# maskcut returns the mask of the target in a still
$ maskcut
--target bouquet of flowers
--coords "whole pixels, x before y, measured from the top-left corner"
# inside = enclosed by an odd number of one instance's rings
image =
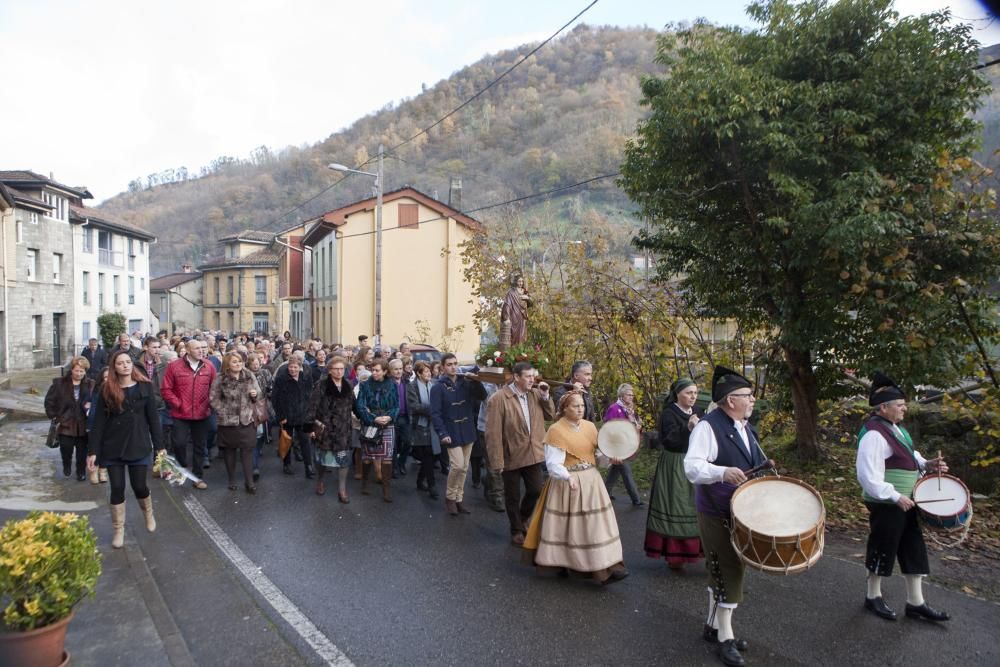
[[[506,369],[511,371],[516,363],[526,361],[541,373],[549,362],[548,356],[542,351],[541,346],[524,343],[510,348],[502,352],[497,345],[490,345],[483,347],[477,360],[480,367]]]
[[[154,464],[154,473],[158,472],[161,478],[168,481],[170,484],[180,486],[188,479],[197,484],[201,479],[180,465],[178,461],[172,456],[167,454],[165,450],[161,450],[157,455]]]

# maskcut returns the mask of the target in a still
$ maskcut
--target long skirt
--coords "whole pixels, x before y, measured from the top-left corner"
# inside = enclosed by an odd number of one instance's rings
[[[599,581],[606,580],[612,570],[622,566],[623,554],[616,517],[602,477],[595,467],[569,473],[578,480],[579,489],[572,492],[568,482],[550,477],[543,488],[530,521],[524,545],[526,561],[542,568],[564,568],[577,572],[590,574]]]
[[[664,558],[671,565],[696,562],[704,556],[699,535],[693,487],[684,474],[683,465],[684,453],[664,451],[660,454],[651,490],[644,545],[647,557]]]
[[[373,462],[392,461],[395,449],[395,428],[390,424],[382,429],[381,439],[374,445],[370,445],[363,440],[361,441],[362,451],[362,460],[366,462]]]

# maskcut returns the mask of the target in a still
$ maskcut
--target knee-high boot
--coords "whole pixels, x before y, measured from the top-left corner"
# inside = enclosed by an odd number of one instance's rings
[[[155,532],[156,528],[156,523],[153,511],[151,496],[147,496],[146,498],[137,500],[144,514],[146,527],[148,532]]]
[[[362,479],[362,471],[364,465],[362,461],[361,448],[357,448],[353,450],[354,476],[356,480]]]
[[[393,461],[383,461],[381,465],[381,479],[383,495],[383,500],[386,502],[393,502],[391,494],[391,487],[392,471]]]
[[[126,506],[124,502],[110,505],[112,521],[114,532],[112,540],[112,548],[119,549],[123,547],[124,537],[125,515],[125,510]]]
[[[370,469],[375,464],[362,461],[361,466],[362,475],[361,482],[361,491],[362,495],[369,495],[368,484]]]

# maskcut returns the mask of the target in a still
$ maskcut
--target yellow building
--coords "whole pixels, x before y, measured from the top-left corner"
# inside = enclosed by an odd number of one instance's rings
[[[383,194],[381,342],[396,346],[406,337],[412,342],[436,344],[447,338],[461,359],[472,359],[480,347],[472,286],[464,280],[460,245],[480,229],[480,222],[409,186]],[[375,324],[376,199],[370,198],[328,212],[311,222],[302,244],[311,250],[310,286],[312,301],[312,326],[314,333],[329,343],[355,344],[359,334],[373,336]],[[427,336],[419,336],[422,328],[427,327]]]
[[[235,235],[219,239],[219,244],[223,246],[225,256],[197,267],[202,273],[203,299],[203,328],[231,333],[255,331],[268,334],[278,331],[277,311],[278,291],[278,255],[272,248],[274,233],[247,230]]]

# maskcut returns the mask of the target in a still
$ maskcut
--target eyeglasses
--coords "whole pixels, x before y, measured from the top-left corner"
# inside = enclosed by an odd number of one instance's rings
[[[745,394],[731,394],[728,396],[739,398],[746,398],[750,400],[755,400],[755,396],[751,393],[747,393]]]

